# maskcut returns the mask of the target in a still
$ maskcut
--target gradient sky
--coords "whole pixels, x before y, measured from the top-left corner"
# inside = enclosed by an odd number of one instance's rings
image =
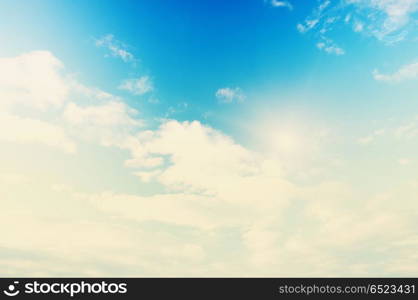
[[[161,1],[104,1],[0,0],[0,235],[0,268],[6,276],[415,276],[418,271],[418,32],[418,0],[329,0]]]

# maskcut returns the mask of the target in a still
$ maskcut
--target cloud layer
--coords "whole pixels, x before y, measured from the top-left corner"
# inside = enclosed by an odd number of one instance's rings
[[[0,100],[4,108],[0,118],[1,128],[12,128],[9,132],[1,132],[0,139],[3,149],[12,148],[1,157],[4,168],[0,171],[1,217],[0,267],[7,276],[243,276],[371,276],[416,274],[418,266],[407,262],[416,261],[418,251],[416,198],[418,185],[403,182],[378,191],[357,186],[351,181],[332,178],[317,178],[311,182],[303,183],[291,180],[280,157],[271,156],[242,145],[226,134],[198,121],[162,120],[156,128],[146,127],[138,112],[130,107],[120,98],[95,88],[89,88],[66,75],[61,62],[49,52],[32,52],[17,57],[0,59]],[[42,145],[42,155],[31,165],[20,168],[21,157],[34,153],[33,143]],[[93,176],[78,186],[57,179],[83,177],[90,169],[94,170]],[[240,89],[219,89],[219,96],[237,101]],[[291,136],[286,127],[277,127],[274,132],[280,132],[278,139]],[[135,189],[125,187],[128,181],[133,181]],[[113,184],[105,184],[109,175]],[[73,157],[67,165],[68,153]],[[106,167],[107,172],[95,171]],[[51,170],[52,163],[60,165]],[[304,170],[309,173],[310,165]]]

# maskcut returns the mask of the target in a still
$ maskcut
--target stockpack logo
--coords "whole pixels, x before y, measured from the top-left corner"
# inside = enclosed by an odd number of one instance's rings
[[[17,287],[19,283],[18,281],[14,281],[13,284],[10,284],[7,289],[3,291],[5,295],[12,297],[17,296],[20,292]]]
[[[26,296],[31,295],[40,295],[56,294],[67,295],[71,297],[78,295],[99,294],[127,294],[127,283],[118,283],[102,281],[98,282],[92,282],[78,281],[70,282],[66,281],[62,282],[51,281],[45,282],[35,280],[33,281],[24,281],[19,288],[19,281],[14,281],[13,284],[9,284],[3,291],[6,296],[13,297],[22,294]]]

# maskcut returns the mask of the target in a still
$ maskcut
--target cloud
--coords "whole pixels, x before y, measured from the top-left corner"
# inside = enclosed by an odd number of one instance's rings
[[[353,26],[354,33],[355,32],[360,32],[364,30],[364,24],[361,22],[356,22]]]
[[[408,80],[413,80],[418,78],[418,63],[411,63],[413,64],[406,65],[402,67],[398,70],[391,74],[383,74],[376,70],[373,71],[373,76],[375,80],[380,81],[396,83]]]
[[[84,106],[80,106],[74,103],[69,103],[64,110],[62,117],[72,136],[89,141],[98,143],[105,146],[115,146],[121,148],[125,148],[124,144],[129,136],[138,128],[142,126],[143,122],[135,117],[139,112],[127,106],[123,102],[110,101],[103,104]]]
[[[76,150],[76,145],[72,139],[68,137],[68,136],[62,128],[43,121],[27,118],[23,118],[11,115],[0,113],[0,128],[9,128],[0,134],[0,141],[24,144],[29,143],[37,143],[60,149],[68,153],[74,153]]]
[[[393,130],[393,134],[396,138],[405,140],[409,140],[413,139],[418,136],[418,118],[414,118],[416,119],[407,123],[399,125],[398,127]]]
[[[380,141],[386,140],[393,144],[401,142],[410,142],[415,140],[418,135],[418,116],[409,121],[405,121],[401,123],[393,125],[390,127],[383,129],[374,130],[373,132],[356,140],[360,144],[369,144],[377,142],[379,137]]]
[[[221,88],[216,91],[215,95],[217,98],[221,103],[227,103],[240,102],[244,101],[245,97],[245,96],[241,89],[238,87],[234,88],[226,87],[225,88]]]
[[[0,267],[9,276],[237,276],[244,273],[253,276],[339,276],[414,275],[418,270],[416,265],[404,266],[405,261],[398,257],[416,257],[417,242],[416,185],[399,182],[378,189],[357,183],[371,178],[382,179],[382,171],[391,172],[387,164],[370,176],[355,169],[344,170],[344,176],[312,176],[310,181],[299,182],[283,166],[293,162],[244,145],[221,131],[197,121],[162,120],[158,126],[144,128],[137,112],[121,99],[99,89],[87,87],[60,74],[62,68],[52,70],[50,76],[36,78],[42,86],[48,86],[48,81],[62,83],[67,93],[41,91],[47,101],[32,92],[24,98],[31,104],[23,109],[17,109],[18,100],[9,102],[8,110],[3,110],[0,119],[8,129],[0,134],[0,144],[12,142],[16,144],[11,155],[1,154],[0,192],[2,199],[0,237]],[[274,121],[266,120],[267,126],[246,120],[256,135],[269,142],[272,153],[283,152],[288,154],[315,155],[328,152],[319,141],[325,134],[310,122],[304,127],[298,119],[288,125],[272,111]],[[69,152],[77,145],[77,153],[69,158],[60,152],[42,157],[33,155],[34,148],[23,143],[41,143]],[[416,119],[388,132],[398,139],[412,140],[416,132]],[[32,58],[17,67],[39,63],[39,75],[56,60],[53,55],[45,53],[41,56],[26,54]],[[30,89],[32,83],[26,76],[24,81],[16,83],[18,94]],[[232,101],[236,101],[236,89],[224,88],[221,97],[229,97],[233,91]],[[21,153],[29,153],[32,160],[22,162]],[[3,87],[11,87],[1,70]],[[12,94],[11,89],[1,88],[0,93]],[[307,164],[302,171],[309,173],[313,167]],[[351,166],[358,162],[346,157]],[[372,136],[384,134],[379,129]],[[62,95],[57,100],[50,95]]]
[[[327,46],[327,44],[323,42],[319,42],[317,45],[317,48],[324,51],[329,54],[340,55],[344,55],[345,53],[345,51],[341,48],[335,45],[329,44]]]
[[[81,107],[73,103],[69,103],[65,109],[63,116],[66,121],[74,125],[81,126],[87,126],[91,125],[104,128],[124,127],[137,126],[142,123],[130,116],[137,113],[137,111],[127,106],[121,102],[108,102],[104,104]]]
[[[138,78],[124,80],[119,86],[119,89],[128,91],[134,95],[143,95],[150,92],[154,90],[153,84],[151,80],[148,76],[142,76]]]
[[[271,0],[270,3],[273,7],[284,7],[290,9],[288,10],[293,10],[293,6],[292,5],[289,1],[285,1]]]
[[[378,27],[374,34],[378,39],[384,40],[394,34],[393,41],[401,40],[407,34],[408,26],[414,24],[413,17],[411,21],[411,15],[418,10],[418,0],[378,0],[376,1],[367,1],[368,6],[372,9],[376,10],[374,18],[377,19],[379,29]],[[380,15],[383,14],[383,17]]]
[[[133,54],[127,51],[126,46],[122,43],[114,38],[114,36],[110,34],[108,34],[99,39],[96,40],[95,43],[97,47],[103,47],[109,50],[111,56],[116,57],[121,59],[125,62],[134,62],[135,58]]]
[[[60,149],[68,153],[73,153],[77,150],[75,143],[60,125],[41,117],[44,114],[59,111],[67,102],[71,88],[70,79],[61,74],[63,67],[62,63],[48,51],[35,51],[10,58],[0,58],[0,126],[7,129],[0,134],[0,141],[9,143],[24,144],[41,144]],[[24,110],[27,115],[22,114]]]
[[[42,111],[52,108],[60,108],[66,100],[69,92],[68,80],[59,74],[64,65],[48,51],[33,51],[16,57],[8,58],[0,58],[0,93],[1,98],[0,107],[3,110],[19,107],[25,107]]]
[[[350,0],[336,1],[322,0],[305,19],[304,21],[297,24],[297,28],[300,33],[309,33],[317,40],[317,45],[324,45],[317,48],[325,50],[329,49],[328,53],[340,55],[342,51],[336,50],[341,48],[336,41],[342,35],[337,31],[344,27],[349,27],[355,32],[366,36],[373,37],[386,44],[391,44],[399,42],[416,32],[416,21],[415,14],[418,10],[418,0]]]

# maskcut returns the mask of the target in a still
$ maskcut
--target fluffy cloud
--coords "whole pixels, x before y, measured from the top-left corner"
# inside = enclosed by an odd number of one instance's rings
[[[11,115],[0,113],[0,128],[9,128],[0,134],[0,142],[10,142],[23,144],[28,143],[30,144],[37,143],[57,148],[69,153],[74,153],[76,150],[76,145],[73,140],[69,137],[61,127],[39,120],[27,118],[23,118]]]
[[[125,80],[119,85],[119,89],[126,90],[130,92],[134,95],[142,95],[152,91],[154,87],[153,88],[153,84],[151,80],[148,76],[141,76],[141,77],[134,79],[129,79]]]
[[[39,110],[45,110],[51,107],[56,108],[61,107],[67,98],[69,87],[67,81],[60,73],[63,64],[49,52],[45,51],[35,51],[11,58],[0,58],[0,97],[1,95],[0,108],[3,110],[19,107],[26,107]]]
[[[46,114],[52,111],[56,112],[60,110],[68,99],[71,87],[71,80],[60,74],[64,65],[48,51],[35,51],[11,58],[0,58],[0,107],[2,111],[0,115],[0,126],[7,129],[0,134],[0,141],[9,143],[28,144],[38,143],[57,148],[69,153],[74,153],[77,146],[60,125],[47,120]],[[23,115],[24,110],[27,116]]]
[[[241,102],[245,100],[245,96],[241,89],[237,87],[236,88],[224,87],[226,88],[221,88],[216,91],[215,95],[220,102],[223,103]]]
[[[403,275],[416,274],[417,266],[410,263],[406,269],[402,257],[415,257],[417,250],[416,184],[399,184],[379,190],[365,190],[361,185],[320,178],[307,183],[294,180],[284,171],[282,159],[244,146],[222,132],[196,121],[163,120],[159,127],[144,129],[135,111],[117,97],[97,89],[89,88],[59,75],[55,68],[42,86],[48,86],[48,81],[61,82],[66,91],[59,100],[41,101],[36,92],[26,97],[28,103],[35,102],[27,116],[25,110],[14,111],[17,95],[0,117],[0,121],[12,125],[10,131],[0,133],[0,142],[14,142],[19,152],[33,150],[18,145],[23,142],[42,143],[71,152],[81,139],[96,146],[90,154],[82,144],[65,168],[49,169],[48,155],[38,163],[16,171],[21,164],[19,154],[7,156],[9,170],[1,170],[0,177],[1,211],[0,267],[9,276],[229,276],[247,274],[253,276],[351,276]],[[314,153],[321,152],[313,141],[306,143],[318,131],[311,126],[300,135],[279,123],[276,127],[261,127],[260,135],[267,131],[266,140],[273,141],[272,150],[293,153],[298,149]],[[411,123],[397,130],[400,138],[412,138],[415,132]],[[39,68],[46,70],[51,62],[58,61],[50,54],[43,53]],[[89,180],[76,180],[88,170],[87,163],[96,171]],[[20,84],[17,93],[32,85],[29,80]],[[109,161],[116,162],[107,168],[100,168]],[[10,89],[2,88],[0,92],[10,93]],[[65,182],[51,182],[61,177]],[[129,169],[123,169],[124,158]]]
[[[114,146],[122,148],[126,148],[124,145],[126,140],[136,130],[143,125],[143,122],[135,117],[139,112],[125,105],[124,103],[116,101],[109,101],[103,104],[81,106],[74,103],[69,103],[63,112],[62,117],[68,129],[72,136],[106,146]]]

